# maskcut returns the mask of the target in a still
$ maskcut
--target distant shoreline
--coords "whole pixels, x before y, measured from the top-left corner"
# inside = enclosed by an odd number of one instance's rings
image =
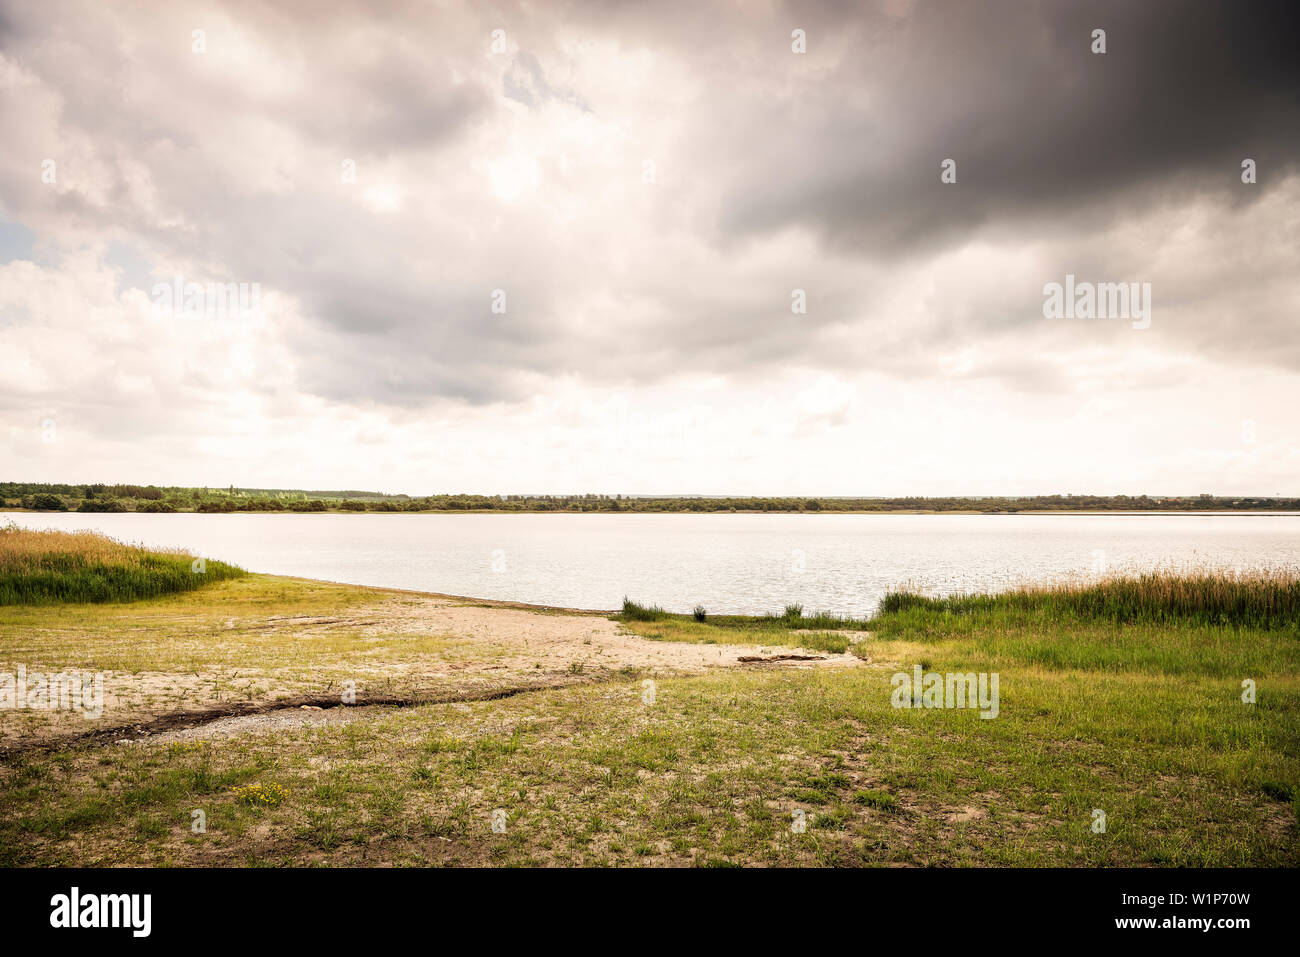
[[[462,492],[415,495],[352,489],[292,489],[227,486],[223,488],[91,483],[0,482],[0,510],[111,512],[386,512],[755,513],[970,513],[977,514],[1064,513],[1300,512],[1300,495],[1219,494],[1172,495],[1164,494],[908,495],[743,495],[583,493],[563,494],[483,494]]]

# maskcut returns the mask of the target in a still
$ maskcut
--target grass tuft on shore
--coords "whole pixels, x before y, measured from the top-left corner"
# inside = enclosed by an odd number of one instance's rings
[[[123,602],[156,597],[196,589],[207,583],[244,576],[245,570],[223,562],[198,558],[181,550],[153,549],[124,543],[91,531],[28,530],[12,524],[0,528],[0,605],[39,605],[80,602]]]
[[[612,617],[635,633],[656,640],[712,644],[752,644],[794,647],[837,654],[845,652],[854,642],[845,632],[863,633],[869,626],[865,620],[819,612],[805,615],[801,604],[788,604],[781,614],[757,615],[728,615],[708,614],[702,605],[697,605],[690,615],[669,612],[658,606],[641,604],[625,597],[622,611]]]
[[[623,620],[647,622],[660,620],[671,616],[660,607],[644,605],[625,597],[623,601],[623,607],[620,615]]]

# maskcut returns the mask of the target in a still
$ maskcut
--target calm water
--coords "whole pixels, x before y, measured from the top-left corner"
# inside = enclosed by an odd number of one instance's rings
[[[937,593],[1000,588],[1020,582],[1090,572],[1099,561],[1112,569],[1148,568],[1158,564],[1208,563],[1219,566],[1300,565],[1300,515],[1127,516],[815,515],[326,514],[82,514],[0,513],[0,523],[64,529],[92,528],[131,542],[177,546],[261,572],[572,607],[614,608],[625,596],[684,612],[700,603],[712,612],[761,613],[798,601],[808,609],[868,615],[884,592],[906,582]]]

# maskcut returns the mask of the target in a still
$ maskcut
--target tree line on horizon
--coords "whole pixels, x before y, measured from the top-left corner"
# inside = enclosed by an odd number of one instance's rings
[[[46,511],[112,512],[320,512],[336,510],[359,512],[499,511],[518,512],[800,512],[975,511],[986,513],[1056,510],[1111,511],[1140,510],[1185,511],[1273,509],[1300,510],[1300,499],[1256,496],[1042,495],[1038,496],[766,497],[636,496],[593,494],[555,495],[501,495],[447,494],[415,496],[374,492],[147,486],[99,483],[84,485],[0,482],[0,506]]]

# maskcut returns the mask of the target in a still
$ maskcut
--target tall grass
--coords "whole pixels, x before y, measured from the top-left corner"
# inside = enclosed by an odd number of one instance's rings
[[[671,616],[659,606],[646,606],[625,597],[623,601],[622,615],[624,619],[636,621],[657,621]]]
[[[1273,629],[1300,630],[1300,573],[1285,569],[1261,569],[1244,572],[1205,570],[1186,572],[1162,570],[1131,576],[1117,576],[1094,582],[1075,581],[1029,586],[997,594],[986,593],[935,598],[903,590],[889,593],[882,600],[877,617],[894,616],[914,611],[962,615],[1007,612],[1129,623],[1229,625]]]
[[[12,524],[0,528],[0,605],[39,605],[66,602],[112,602],[150,598],[197,588],[205,584],[246,574],[243,569],[218,561],[205,559],[198,572],[194,568],[195,557],[180,550],[162,550],[127,544],[90,531],[70,532],[24,529]]]

